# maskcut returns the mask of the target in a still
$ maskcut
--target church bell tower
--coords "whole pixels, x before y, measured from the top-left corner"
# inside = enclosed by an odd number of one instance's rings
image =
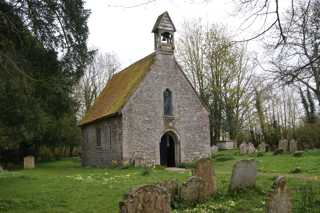
[[[174,25],[168,13],[169,12],[165,12],[159,16],[153,28],[152,33],[154,33],[154,40],[155,50],[158,51],[164,51],[168,53],[173,53],[175,48],[174,43],[174,33],[176,30]]]

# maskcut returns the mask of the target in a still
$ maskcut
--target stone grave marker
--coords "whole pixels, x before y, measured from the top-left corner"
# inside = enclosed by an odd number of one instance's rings
[[[240,154],[247,154],[248,150],[248,144],[246,143],[241,143],[239,147],[240,151]]]
[[[248,143],[247,153],[250,154],[256,153],[257,151],[252,143]]]
[[[258,149],[259,152],[266,152],[266,144],[263,142],[259,144]]]
[[[0,173],[4,171],[3,167],[0,165]]]
[[[216,180],[214,171],[211,160],[207,158],[204,158],[199,160],[195,163],[195,167],[193,170],[193,176],[201,177],[204,182],[205,182],[205,186],[204,195],[206,199],[215,194],[217,190],[216,187]]]
[[[284,151],[282,152],[287,152],[288,150],[288,140],[286,139],[281,139],[280,142],[279,140],[278,149],[282,149]]]
[[[124,200],[119,203],[120,213],[171,213],[170,200],[170,196],[165,188],[154,185],[145,185],[131,191],[127,194]]]
[[[205,191],[205,181],[201,178],[196,176],[192,176],[186,182],[182,184],[180,192],[180,197],[181,201],[187,205],[191,205],[202,201],[206,199],[205,196],[204,189]]]
[[[164,181],[157,184],[157,186],[165,188],[170,195],[170,201],[173,202],[177,197],[178,199],[179,193],[179,185],[177,181],[173,180],[167,180],[169,181]]]
[[[298,145],[296,140],[292,139],[291,139],[289,143],[289,152],[292,153],[296,152],[298,149]]]
[[[34,156],[29,155],[29,156],[24,157],[24,169],[34,169],[35,167],[35,160]]]
[[[268,195],[266,205],[266,212],[269,213],[292,213],[292,209],[291,196],[289,190],[288,190],[286,181],[284,177],[282,176],[281,176],[277,178],[273,184],[272,191],[268,193]]]
[[[257,165],[255,160],[243,160],[236,162],[233,168],[230,184],[229,189],[231,191],[236,191],[240,189],[250,187],[254,187],[256,183],[257,169]]]

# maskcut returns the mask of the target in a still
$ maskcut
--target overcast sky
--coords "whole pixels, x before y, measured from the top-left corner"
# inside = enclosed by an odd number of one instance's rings
[[[117,54],[123,67],[124,67],[149,54],[154,51],[153,37],[151,30],[158,16],[163,12],[168,11],[177,29],[176,35],[178,38],[183,22],[188,20],[200,18],[206,23],[211,24],[211,23],[222,24],[228,27],[229,31],[235,36],[235,39],[241,39],[247,37],[256,33],[254,28],[247,30],[244,34],[237,30],[243,19],[239,16],[235,16],[236,6],[233,0],[210,0],[207,4],[200,0],[156,0],[149,4],[137,7],[129,8],[124,8],[140,4],[148,0],[87,0],[86,6],[92,13],[89,19],[89,47],[97,48],[103,52],[113,52]],[[250,44],[250,47],[256,49],[257,44]]]

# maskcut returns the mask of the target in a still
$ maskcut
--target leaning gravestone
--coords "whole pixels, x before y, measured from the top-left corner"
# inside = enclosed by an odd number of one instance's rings
[[[35,160],[34,156],[27,156],[25,157],[24,158],[24,169],[34,169],[35,167]]]
[[[266,212],[269,213],[291,213],[292,211],[292,206],[290,193],[287,187],[286,181],[284,177],[280,176],[275,181],[272,188],[272,191],[268,194],[266,206]]]
[[[255,152],[257,151],[252,143],[248,143],[247,152],[249,154],[257,153]]]
[[[247,154],[248,150],[248,144],[246,143],[241,143],[239,147],[240,151],[240,154]]]
[[[279,140],[278,149],[282,149],[284,151],[282,152],[287,152],[288,150],[288,140],[286,139],[281,139],[280,142]]]
[[[298,149],[298,145],[296,140],[292,139],[291,139],[289,143],[289,152],[292,153],[296,152]]]
[[[204,201],[206,198],[204,191],[205,191],[205,187],[206,183],[205,182],[202,178],[194,176],[192,176],[186,182],[182,184],[180,192],[180,198],[183,203],[187,205],[192,205],[199,202]]]
[[[216,181],[214,172],[213,168],[212,163],[208,158],[204,158],[199,160],[195,163],[195,167],[193,171],[193,176],[196,176],[202,178],[202,179],[205,183],[205,188],[204,192],[203,192],[206,199],[216,193]]]
[[[259,152],[266,152],[266,144],[263,142],[259,144],[258,149]]]
[[[254,187],[256,183],[257,169],[257,165],[255,160],[243,160],[236,162],[236,163],[233,168],[230,184],[229,189],[231,191],[236,191],[240,189],[250,187]]]
[[[165,188],[153,185],[145,185],[129,192],[124,201],[119,202],[120,213],[171,213],[170,202],[170,196]]]

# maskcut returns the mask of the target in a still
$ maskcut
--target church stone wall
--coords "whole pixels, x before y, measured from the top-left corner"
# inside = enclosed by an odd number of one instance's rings
[[[178,67],[172,54],[167,54],[158,52],[150,71],[143,80],[122,111],[123,123],[123,155],[124,159],[132,160],[138,156],[138,158],[144,158],[149,164],[160,164],[160,141],[162,136],[166,131],[171,130],[176,133],[179,139],[180,147],[180,158],[181,162],[186,162],[194,160],[198,158],[208,156],[210,152],[209,125],[208,113],[200,101],[192,87]],[[172,91],[173,105],[173,118],[165,119],[163,109],[163,91],[168,88]]]
[[[86,125],[82,127],[82,133],[83,137],[81,158],[83,166],[95,166],[102,167],[107,166],[112,164],[112,161],[117,162],[121,162],[122,158],[122,121],[120,116],[117,117],[109,118],[101,121]],[[97,140],[96,129],[100,127],[101,142],[101,146],[97,146]]]

